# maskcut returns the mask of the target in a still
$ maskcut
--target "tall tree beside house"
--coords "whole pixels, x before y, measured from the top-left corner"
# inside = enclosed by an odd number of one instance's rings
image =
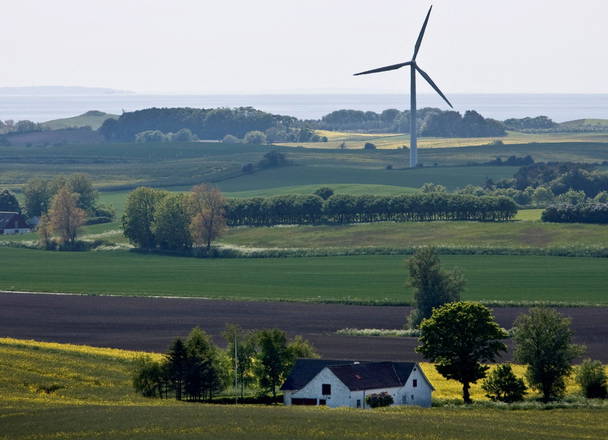
[[[97,192],[94,188],[92,182],[89,177],[84,174],[78,173],[67,177],[67,184],[72,192],[79,194],[78,202],[78,206],[87,212],[93,212],[95,207],[98,196]]]
[[[418,250],[408,261],[410,279],[409,284],[414,290],[415,309],[411,312],[407,323],[410,328],[416,328],[425,319],[430,317],[434,308],[439,307],[446,303],[459,301],[461,293],[464,289],[465,283],[462,273],[456,270],[446,271],[441,268],[439,256],[434,248],[427,247]]]
[[[212,241],[219,237],[226,228],[225,208],[226,204],[226,200],[217,188],[206,184],[194,186],[189,197],[188,203],[192,214],[192,219],[189,228],[194,245],[205,246],[210,251]]]
[[[545,402],[562,397],[565,391],[565,381],[572,371],[572,364],[575,358],[584,352],[584,346],[576,345],[572,343],[573,332],[570,328],[570,319],[563,316],[557,311],[546,308],[532,308],[528,314],[519,315],[514,324],[515,357],[516,361],[527,365],[527,380],[531,387],[542,393],[542,398]]]
[[[21,211],[18,200],[13,193],[6,189],[0,191],[0,211],[11,212],[16,212],[20,213]]]
[[[448,379],[456,380],[462,384],[463,390],[463,401],[468,404],[472,402],[470,395],[470,385],[485,377],[489,367],[486,364],[495,362],[500,353],[506,351],[506,345],[501,341],[509,336],[506,331],[499,326],[490,310],[482,304],[471,302],[452,302],[435,309],[430,318],[423,320],[420,326],[420,345],[415,349],[429,361],[435,363],[436,370],[443,376]]]
[[[84,224],[86,217],[85,211],[78,207],[78,194],[71,192],[67,185],[59,190],[52,199],[51,206],[48,214],[50,222],[51,229],[59,238],[60,243],[69,248],[73,247],[76,241],[77,235],[80,227]]]
[[[156,245],[156,239],[153,231],[153,227],[157,205],[161,199],[167,195],[167,192],[145,187],[139,187],[129,194],[122,219],[123,233],[129,240],[133,244],[141,248],[148,249],[153,249]]]
[[[40,218],[38,225],[36,230],[38,234],[38,243],[39,247],[46,249],[50,249],[52,246],[52,235],[51,224],[50,219],[48,214],[43,214]]]
[[[232,384],[236,376],[236,381],[239,390],[234,390],[238,392],[243,399],[245,388],[251,385],[255,382],[254,360],[257,350],[257,343],[255,334],[250,331],[245,331],[237,325],[228,324],[223,334],[223,336],[227,344],[226,351],[230,361],[230,369],[232,373]]]
[[[25,196],[25,210],[29,217],[33,217],[40,216],[48,211],[52,195],[51,190],[49,186],[49,182],[42,179],[37,178],[28,180],[24,188],[23,192]]]
[[[271,392],[274,400],[276,397],[276,388],[285,381],[287,376],[293,367],[296,358],[301,357],[318,357],[312,345],[300,337],[289,343],[285,332],[278,329],[268,329],[257,332],[258,351],[257,356],[258,368],[257,375],[261,388]]]
[[[170,193],[161,199],[157,204],[152,225],[152,230],[156,242],[162,249],[173,250],[183,250],[191,248],[192,244],[192,237],[189,228],[191,221],[191,217],[185,202],[185,195],[180,193]]]

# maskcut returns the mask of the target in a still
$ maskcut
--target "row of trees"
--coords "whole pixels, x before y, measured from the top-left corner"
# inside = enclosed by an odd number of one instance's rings
[[[148,130],[137,133],[134,140],[137,143],[152,143],[175,142],[192,142],[198,140],[198,138],[189,128],[183,128],[175,132],[164,133],[159,130]]]
[[[337,223],[347,223],[389,221],[475,220],[480,221],[502,221],[511,219],[517,213],[517,207],[513,201],[505,197],[481,197],[442,193],[429,193],[425,194],[410,194],[394,196],[357,196],[337,194],[330,197],[325,201],[317,195],[287,195],[264,198],[234,199],[227,202],[226,209],[226,217],[229,225],[315,224],[320,222]]]
[[[491,311],[484,305],[472,302],[451,302],[433,310],[431,317],[423,320],[420,326],[420,344],[417,350],[428,360],[435,363],[435,368],[443,377],[461,382],[463,389],[463,401],[471,404],[470,385],[488,376],[489,363],[495,363],[500,355],[506,351],[508,346],[502,341],[508,337],[508,333],[498,325]],[[566,380],[573,371],[573,361],[584,352],[585,348],[572,343],[573,334],[570,328],[570,321],[551,308],[533,308],[527,314],[519,315],[514,324],[513,337],[515,344],[514,357],[516,362],[526,365],[526,381],[531,388],[541,393],[544,402],[563,398],[566,388]],[[494,371],[483,384],[483,388],[493,400],[511,402],[522,399],[526,388],[524,382],[516,377],[509,366],[501,366]],[[606,377],[600,365],[600,375],[595,374],[597,362],[588,361],[577,376],[587,397],[606,397]]]
[[[591,223],[608,224],[608,200],[603,203],[566,204],[561,204],[548,207],[543,211],[541,219],[546,222],[569,223]]]
[[[227,388],[231,384],[238,384],[238,389],[233,390],[243,398],[247,389],[256,389],[263,393],[270,393],[275,400],[278,387],[283,383],[297,358],[312,358],[318,356],[313,346],[299,336],[289,340],[285,332],[277,329],[269,329],[257,331],[246,331],[237,326],[228,325],[224,334],[227,345],[225,352],[215,345],[209,335],[198,328],[193,329],[186,340],[176,339],[161,360],[154,360],[148,356],[141,357],[136,361],[133,373],[133,385],[136,390],[146,397],[173,398],[178,400],[209,401]]]
[[[224,214],[226,202],[220,191],[210,185],[199,185],[194,187],[189,194],[176,193],[143,187],[138,188],[129,194],[122,220],[124,234],[132,244],[145,249],[153,249],[157,247],[168,250],[184,250],[196,246],[204,246],[209,250],[211,246],[211,242],[221,234],[226,226]]]

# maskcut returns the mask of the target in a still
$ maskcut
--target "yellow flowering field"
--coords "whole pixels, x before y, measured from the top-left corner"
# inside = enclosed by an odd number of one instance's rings
[[[533,438],[537,440],[608,438],[608,408],[554,410],[510,410],[471,408],[393,408],[366,411],[362,410],[249,405],[245,406],[197,404],[140,397],[132,389],[129,376],[130,361],[143,353],[130,351],[63,344],[0,338],[0,440],[27,440],[146,439],[245,439],[249,440],[300,439],[349,439],[484,440]],[[430,364],[423,364],[423,368],[437,389],[436,397],[460,398],[459,384],[443,380]],[[482,399],[482,392],[475,386],[474,398]],[[523,373],[522,366],[516,366],[517,375]]]

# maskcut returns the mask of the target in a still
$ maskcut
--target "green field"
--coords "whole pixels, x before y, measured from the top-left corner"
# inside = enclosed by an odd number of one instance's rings
[[[0,258],[3,262],[3,270],[0,274],[0,290],[88,293],[92,294],[181,296],[259,300],[338,301],[342,302],[405,303],[411,300],[411,289],[405,289],[407,272],[403,256],[371,256],[246,259],[201,259],[136,253],[125,251],[105,252],[59,253],[26,249],[0,248]],[[581,258],[526,256],[443,256],[442,260],[446,267],[461,267],[467,280],[467,288],[463,299],[493,301],[540,301],[597,304],[608,304],[608,260],[599,258]]]
[[[220,242],[229,245],[235,245],[253,248],[328,248],[367,247],[404,248],[416,246],[482,247],[503,248],[599,248],[608,248],[608,225],[542,223],[529,221],[515,221],[513,222],[435,222],[377,223],[324,226],[310,226],[246,227],[232,228],[221,238]]]
[[[544,410],[508,410],[481,408],[394,408],[379,410],[334,409],[307,407],[212,405],[142,398],[132,391],[129,376],[130,361],[136,353],[126,351],[5,339],[0,339],[0,363],[3,373],[0,377],[0,440],[77,440],[100,439],[108,440],[239,439],[249,440],[294,439],[388,439],[435,440],[439,439],[468,440],[520,439],[531,438],[537,440],[596,439],[608,437],[608,425],[600,422],[608,416],[608,410],[603,408]],[[439,393],[445,383],[433,380]]]

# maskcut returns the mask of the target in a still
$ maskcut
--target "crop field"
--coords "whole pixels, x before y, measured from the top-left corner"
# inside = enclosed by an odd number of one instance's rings
[[[221,243],[252,248],[335,248],[369,247],[404,248],[419,246],[441,246],[465,248],[469,246],[500,248],[608,248],[608,227],[603,225],[542,223],[529,221],[514,221],[510,222],[433,222],[379,223],[321,226],[257,227],[244,227],[232,228],[221,238]],[[526,217],[535,217],[536,212],[521,214]]]
[[[406,303],[411,300],[411,291],[404,289],[407,273],[403,256],[363,256],[335,257],[204,259],[137,253],[125,251],[105,252],[53,252],[16,248],[0,248],[0,259],[5,263],[0,277],[0,290],[86,293],[90,294],[159,295],[260,300],[266,299],[385,303]],[[607,304],[608,260],[600,258],[584,258],[525,256],[483,256],[443,256],[442,260],[446,267],[461,267],[468,282],[464,299],[493,301],[538,301]]]
[[[339,439],[435,439],[439,438],[487,440],[496,438],[498,432],[503,439],[535,438],[540,439],[602,438],[608,436],[608,425],[597,422],[608,415],[607,409],[536,410],[505,410],[481,408],[460,409],[456,408],[400,408],[362,411],[358,410],[269,406],[210,405],[146,399],[135,395],[131,388],[128,372],[130,359],[135,353],[131,352],[6,339],[0,339],[0,363],[5,373],[0,378],[0,439],[12,440],[123,439]],[[436,378],[430,365],[423,365],[437,389],[441,389],[447,384]],[[482,398],[474,389],[473,398]]]
[[[608,133],[603,132],[579,133],[552,133],[532,134],[511,131],[504,137],[454,138],[418,137],[418,145],[420,149],[431,148],[462,147],[491,145],[495,140],[507,145],[511,144],[536,143],[608,142]],[[298,143],[278,143],[282,145],[295,147],[337,149],[344,142],[347,149],[362,149],[366,142],[371,142],[379,149],[394,149],[409,145],[410,141],[409,134],[393,133],[383,133],[375,134],[317,130],[317,134],[328,137],[328,142]],[[601,120],[604,126],[606,121]]]

